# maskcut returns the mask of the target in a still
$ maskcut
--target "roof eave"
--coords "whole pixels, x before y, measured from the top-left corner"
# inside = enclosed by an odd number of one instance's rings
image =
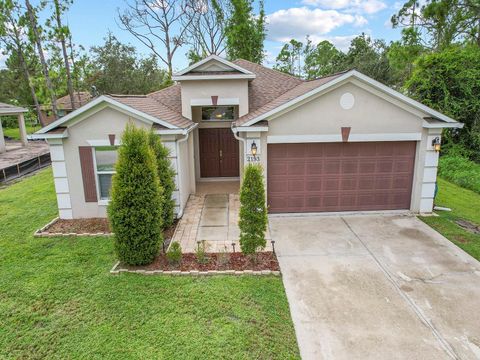
[[[231,75],[233,74],[225,75],[220,75],[216,74],[218,75],[188,75],[172,76],[172,80],[175,81],[191,81],[214,80],[227,80],[244,79],[251,80],[256,78],[256,74],[239,74]]]
[[[171,124],[164,120],[155,117],[138,110],[130,106],[124,104],[115,100],[109,96],[101,95],[92,101],[86,104],[63,117],[55,121],[43,128],[39,130],[36,134],[44,134],[53,129],[69,121],[100,104],[105,103],[115,106],[140,118],[146,120],[150,122],[159,124],[164,126],[170,129],[178,129],[178,127]]]

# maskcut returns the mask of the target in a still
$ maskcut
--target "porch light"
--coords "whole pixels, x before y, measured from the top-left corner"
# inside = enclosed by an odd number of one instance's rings
[[[439,137],[435,137],[432,141],[432,145],[435,151],[438,152],[439,152],[441,148],[441,144],[440,139]]]
[[[253,141],[251,145],[251,153],[254,157],[257,153],[257,146],[255,142]]]

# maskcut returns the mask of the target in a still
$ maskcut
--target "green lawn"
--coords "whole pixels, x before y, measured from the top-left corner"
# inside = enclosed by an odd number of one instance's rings
[[[20,182],[0,190],[0,358],[23,359],[61,358],[172,359],[290,359],[299,357],[294,331],[281,279],[273,277],[211,277],[205,278],[146,276],[132,274],[110,275],[109,271],[115,260],[111,238],[33,238],[32,232],[56,216],[56,205],[51,170],[47,169]]]
[[[20,139],[19,130],[18,128],[3,128],[4,136],[7,136],[12,138],[18,140]],[[32,134],[37,131],[42,127],[40,126],[26,126],[27,135],[28,134]]]
[[[437,196],[436,205],[452,208],[452,212],[442,211],[437,211],[438,217],[419,217],[426,223],[441,233],[462,249],[480,261],[480,235],[471,233],[465,230],[455,223],[455,220],[460,219],[467,220],[475,224],[480,225],[480,195],[472,191],[460,187],[445,180],[439,178],[438,183],[439,191]]]

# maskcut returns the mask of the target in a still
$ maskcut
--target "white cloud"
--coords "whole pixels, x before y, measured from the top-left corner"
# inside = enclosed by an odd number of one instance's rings
[[[269,40],[286,42],[293,38],[298,39],[304,39],[306,35],[309,35],[318,37],[324,35],[341,26],[346,25],[362,26],[366,24],[367,20],[361,15],[356,15],[346,14],[333,10],[312,9],[305,7],[299,8],[291,8],[283,10],[279,10],[271,14],[267,15],[268,31],[267,35]]]
[[[383,1],[379,0],[303,0],[302,3],[306,5],[317,6],[326,9],[334,9],[339,10],[341,9],[349,12],[360,13],[372,14],[387,8],[387,5]]]
[[[322,41],[326,40],[332,43],[337,48],[342,51],[347,52],[349,48],[351,42],[354,38],[358,36],[358,34],[354,34],[356,35],[336,36],[328,36],[324,37],[320,36],[312,36],[310,37],[313,43],[317,44]]]

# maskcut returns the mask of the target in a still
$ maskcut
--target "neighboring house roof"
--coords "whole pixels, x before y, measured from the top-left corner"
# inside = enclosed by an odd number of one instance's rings
[[[85,91],[74,91],[74,101],[75,109],[80,107],[86,104],[92,100],[92,96],[89,92]],[[57,99],[56,103],[59,110],[73,110],[71,102],[70,95],[69,94]],[[51,105],[43,105],[41,110],[51,110]]]
[[[0,102],[0,115],[13,115],[26,112],[29,111],[26,109],[21,107]]]

